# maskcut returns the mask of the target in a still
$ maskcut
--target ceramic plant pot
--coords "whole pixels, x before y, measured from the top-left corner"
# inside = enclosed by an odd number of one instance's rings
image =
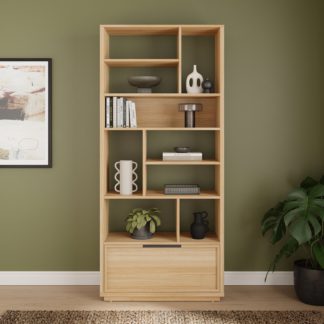
[[[299,299],[304,303],[313,305],[324,306],[324,270],[309,269],[306,265],[306,260],[297,260],[294,264],[294,285],[295,291]]]
[[[132,234],[131,235],[132,238],[138,240],[145,240],[150,239],[153,235],[149,230],[149,224],[146,224],[145,226],[139,229],[136,228]]]

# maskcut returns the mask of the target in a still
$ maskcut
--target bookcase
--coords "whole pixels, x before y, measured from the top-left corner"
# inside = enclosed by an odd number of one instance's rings
[[[131,301],[219,301],[224,295],[224,56],[224,27],[220,25],[100,25],[100,271],[101,275],[100,294],[106,301],[126,300]],[[141,241],[132,239],[126,231],[124,220],[130,211],[135,207],[147,208],[156,207],[161,210],[162,225],[150,240]],[[105,128],[105,100],[107,96],[124,97],[135,102],[138,128]],[[114,192],[114,163],[121,159],[132,160],[138,163],[138,191],[129,197]],[[199,72],[214,82],[214,93],[186,94],[184,83],[194,64],[198,65]],[[203,152],[203,161],[164,161],[161,157],[163,151],[172,149],[179,144],[193,147]],[[161,85],[153,89],[153,93],[139,93],[127,83],[127,76],[136,75],[158,75],[162,77]],[[190,224],[193,220],[192,212],[207,210],[209,217],[209,231],[204,239],[196,240],[190,237]],[[199,183],[201,190],[200,195],[164,195],[162,186],[168,183]],[[196,115],[196,128],[184,128],[184,115],[177,110],[180,103],[201,103],[204,109]]]

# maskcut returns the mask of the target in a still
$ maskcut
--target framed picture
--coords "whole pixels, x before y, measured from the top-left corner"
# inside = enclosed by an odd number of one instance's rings
[[[0,167],[52,167],[51,141],[51,102],[52,98],[51,87],[52,59],[0,59]]]

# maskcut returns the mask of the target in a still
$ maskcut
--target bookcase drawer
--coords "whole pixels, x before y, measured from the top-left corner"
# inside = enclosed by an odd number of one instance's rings
[[[105,288],[106,292],[119,292],[126,291],[141,292],[158,291],[162,292],[169,291],[201,291],[210,292],[219,290],[219,271],[216,266],[218,264],[219,253],[218,246],[201,246],[197,247],[187,246],[155,247],[149,248],[137,247],[105,246]]]

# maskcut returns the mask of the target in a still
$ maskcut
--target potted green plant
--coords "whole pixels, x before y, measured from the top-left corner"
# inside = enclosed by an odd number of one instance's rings
[[[271,244],[275,244],[283,239],[284,243],[270,265],[268,272],[275,269],[278,262],[284,257],[289,257],[302,247],[305,250],[307,255],[306,259],[298,260],[294,261],[294,283],[296,294],[301,301],[308,304],[317,305],[324,305],[324,175],[319,182],[310,177],[308,177],[301,182],[300,187],[289,193],[287,198],[266,212],[261,222],[262,232],[263,235],[270,231]]]
[[[125,220],[126,222],[126,231],[130,233],[133,239],[144,240],[151,238],[154,233],[156,232],[156,228],[161,225],[161,221],[159,216],[160,212],[157,208],[152,208],[147,210],[140,208],[134,208],[129,214]]]

